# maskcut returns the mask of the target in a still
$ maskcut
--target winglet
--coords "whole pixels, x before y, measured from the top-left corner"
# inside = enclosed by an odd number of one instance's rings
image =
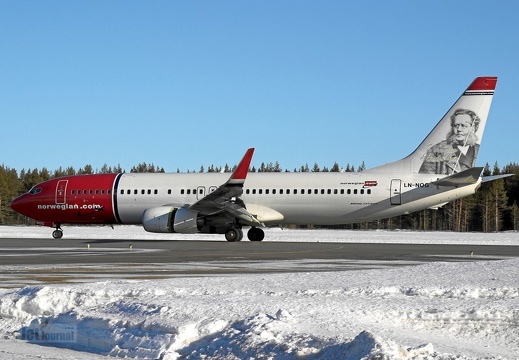
[[[235,170],[229,179],[227,183],[229,185],[235,185],[242,186],[244,183],[247,175],[254,151],[254,148],[249,148],[243,157]]]

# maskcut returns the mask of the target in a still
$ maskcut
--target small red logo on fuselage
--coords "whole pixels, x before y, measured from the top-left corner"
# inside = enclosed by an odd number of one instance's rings
[[[377,181],[365,181],[364,184],[363,188],[371,187],[379,185]]]

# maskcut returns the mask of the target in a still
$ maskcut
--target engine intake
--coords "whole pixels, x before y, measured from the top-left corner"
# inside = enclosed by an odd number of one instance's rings
[[[145,230],[149,232],[162,233],[196,233],[200,231],[199,224],[198,211],[185,208],[175,208],[164,206],[160,207],[148,209],[143,212],[142,223]]]

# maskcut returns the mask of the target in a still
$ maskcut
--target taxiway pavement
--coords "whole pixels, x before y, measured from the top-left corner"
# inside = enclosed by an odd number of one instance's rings
[[[64,240],[42,239],[5,238],[0,240],[0,287],[15,287],[43,283],[61,283],[121,279],[153,279],[180,276],[205,276],[244,273],[279,272],[344,271],[361,269],[412,265],[433,261],[463,261],[496,260],[511,257],[519,257],[519,246],[475,245],[447,245],[378,243],[374,244],[364,243],[255,242],[245,241],[235,243],[197,240],[181,241],[71,239]]]

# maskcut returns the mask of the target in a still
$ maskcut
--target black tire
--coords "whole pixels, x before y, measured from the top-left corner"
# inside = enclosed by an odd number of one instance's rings
[[[243,237],[243,233],[241,229],[239,228],[230,227],[226,232],[225,235],[226,240],[230,242],[237,242],[241,241]]]
[[[57,229],[53,231],[52,235],[54,239],[61,239],[63,235],[63,234],[62,230]]]
[[[247,234],[248,239],[251,241],[261,241],[263,240],[265,235],[263,230],[259,228],[251,227],[253,228],[250,228]]]

